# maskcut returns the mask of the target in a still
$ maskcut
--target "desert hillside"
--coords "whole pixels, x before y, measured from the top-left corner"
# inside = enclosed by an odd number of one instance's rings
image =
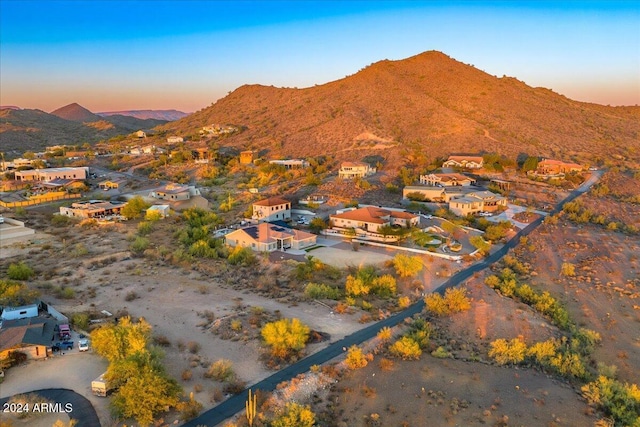
[[[339,158],[351,158],[377,154],[394,163],[414,159],[418,152],[431,157],[456,152],[496,151],[514,157],[520,153],[535,154],[578,160],[602,158],[614,155],[635,158],[640,157],[640,109],[636,107],[610,107],[573,101],[546,88],[533,88],[514,78],[506,77],[498,78],[432,50],[404,60],[377,62],[344,79],[309,88],[300,89],[244,85],[214,104],[183,119],[163,125],[162,129],[184,135],[194,135],[201,126],[213,124],[233,124],[245,130],[223,142],[240,148],[270,149],[270,155],[307,156],[332,153]]]

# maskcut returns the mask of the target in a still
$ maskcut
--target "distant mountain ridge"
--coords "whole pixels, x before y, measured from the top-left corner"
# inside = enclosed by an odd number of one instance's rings
[[[606,159],[613,155],[640,157],[640,107],[610,107],[574,101],[545,88],[533,88],[514,78],[506,77],[499,78],[455,60],[440,52],[431,51],[398,61],[385,60],[375,63],[348,77],[318,86],[301,89],[246,85],[240,87],[215,103],[182,119],[162,125],[159,129],[178,135],[192,134],[203,126],[214,124],[233,124],[245,130],[224,140],[222,144],[244,149],[268,149],[270,156],[311,156],[327,154],[343,160],[358,160],[370,155],[381,155],[391,165],[411,164],[416,158],[442,156],[452,153],[498,152],[515,158],[519,153],[579,160],[599,156]]]
[[[190,114],[178,110],[172,109],[170,110],[128,110],[122,111],[100,112],[96,113],[98,116],[105,117],[116,115],[128,116],[140,119],[152,119],[168,121],[174,121],[185,117]]]
[[[95,142],[111,138],[118,135],[129,134],[138,130],[148,131],[159,125],[168,123],[164,120],[150,119],[140,119],[133,117],[118,115],[103,117],[97,115],[76,103],[72,103],[48,113],[40,110],[26,109],[0,109],[0,149],[9,157],[20,155],[26,151],[42,151],[46,146],[59,144],[72,145]]]

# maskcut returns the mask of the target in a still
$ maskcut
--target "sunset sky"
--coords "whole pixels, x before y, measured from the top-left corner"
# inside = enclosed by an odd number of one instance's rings
[[[0,0],[0,104],[50,111],[75,101],[94,112],[135,109],[178,109],[189,113],[207,106],[245,83],[302,88],[340,79],[382,59],[401,59],[429,50],[437,50],[491,74],[513,76],[532,86],[547,87],[572,99],[614,105],[640,105],[640,0],[627,1],[523,2],[493,1],[381,1],[377,2],[299,1],[82,1],[28,1]]]

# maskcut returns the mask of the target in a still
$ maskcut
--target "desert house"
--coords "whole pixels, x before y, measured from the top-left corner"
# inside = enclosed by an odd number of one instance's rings
[[[140,130],[136,132],[135,131],[135,135],[139,138],[146,138],[146,133],[144,131]]]
[[[475,179],[458,173],[434,173],[426,175],[420,175],[420,184],[430,186],[439,186],[443,187],[456,186],[466,186],[475,185],[476,181]]]
[[[176,201],[187,200],[194,196],[200,196],[200,190],[193,186],[174,183],[170,183],[149,193],[149,197],[151,197],[160,200]]]
[[[507,199],[497,194],[487,191],[480,191],[476,192],[472,192],[459,197],[449,199],[449,210],[459,216],[464,216],[481,212],[492,212],[507,206]]]
[[[305,160],[301,159],[288,159],[286,160],[270,160],[269,163],[272,164],[284,166],[287,169],[301,169],[309,167],[309,162]]]
[[[255,251],[261,251],[271,252],[277,250],[281,250],[292,249],[299,250],[310,247],[316,244],[317,235],[306,232],[290,228],[281,222],[275,223],[268,223],[264,222],[259,224],[239,229],[226,235],[225,240],[226,244],[233,247],[238,246],[250,248]]]
[[[120,189],[126,185],[127,181],[126,179],[122,178],[116,178],[114,179],[110,179],[102,181],[98,183],[98,186],[101,190],[106,191],[116,189]]]
[[[449,156],[447,160],[443,163],[442,168],[451,168],[474,169],[481,169],[483,166],[483,157],[479,156]]]
[[[248,151],[242,151],[240,154],[240,164],[252,164],[254,159],[255,152],[250,150],[246,150]]]
[[[376,173],[376,168],[371,166],[367,163],[363,162],[343,162],[340,167],[338,174],[339,178],[346,179],[350,179],[363,178],[372,175]]]
[[[167,143],[180,143],[184,142],[184,138],[179,136],[169,136],[167,139]]]
[[[574,163],[569,163],[557,160],[549,159],[544,159],[538,163],[535,173],[542,176],[556,176],[565,174],[573,172],[579,172],[584,170],[584,166]]]
[[[70,207],[59,207],[60,214],[65,216],[85,219],[88,218],[99,218],[114,215],[119,215],[126,204],[126,202],[122,202],[97,200],[86,201],[73,203]]]
[[[474,192],[474,189],[467,186],[451,186],[443,187],[435,186],[437,187],[429,186],[407,186],[403,188],[403,199],[415,200],[428,202],[441,203],[448,203],[452,198],[461,197],[468,193]]]
[[[336,214],[330,215],[330,223],[333,228],[344,229],[359,229],[366,232],[379,233],[380,228],[386,226],[394,226],[409,227],[417,225],[420,221],[419,216],[404,211],[390,210],[382,208],[369,206],[357,209],[338,210]]]
[[[86,180],[88,175],[88,167],[63,167],[59,168],[51,168],[17,171],[15,173],[15,180],[20,181],[51,181],[57,179],[71,179]]]
[[[39,317],[26,318],[11,320],[4,320],[0,328],[0,360],[8,359],[10,352],[17,351],[25,353],[28,359],[41,359],[47,357],[47,349],[50,348],[54,340],[56,321],[52,319],[47,319]]]
[[[278,197],[270,197],[272,198],[263,199],[252,204],[253,213],[252,214],[252,219],[263,222],[284,221],[291,219],[291,202]]]

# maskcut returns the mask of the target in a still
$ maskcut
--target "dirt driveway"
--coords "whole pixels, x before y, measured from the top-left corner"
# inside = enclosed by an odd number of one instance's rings
[[[354,251],[349,244],[345,244],[348,248],[344,248],[342,244],[331,247],[324,247],[313,250],[309,254],[325,263],[339,268],[343,268],[349,266],[360,266],[370,264],[378,264],[393,259],[395,253],[389,250],[384,252],[370,250],[370,248],[360,247],[359,251]]]

